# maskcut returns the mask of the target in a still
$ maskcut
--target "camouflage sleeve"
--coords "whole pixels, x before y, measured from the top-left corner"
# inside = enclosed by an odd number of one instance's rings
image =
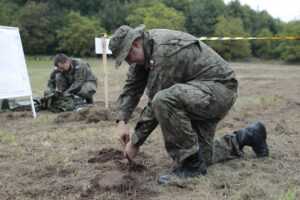
[[[148,104],[144,109],[136,126],[132,135],[131,136],[131,141],[133,145],[137,146],[141,146],[145,141],[154,129],[157,127],[158,123],[155,117],[153,110],[152,110],[150,105]]]
[[[75,71],[73,76],[74,78],[74,80],[70,87],[64,92],[66,93],[77,93],[81,88],[84,83],[87,72],[87,65],[83,63],[81,63],[76,66],[75,67]]]
[[[56,86],[56,81],[55,76],[56,78],[56,74],[60,72],[58,69],[54,69],[51,73],[48,80],[47,87],[50,89],[55,90]]]
[[[119,97],[117,101],[117,121],[124,121],[127,123],[130,118],[133,111],[136,107],[139,102],[140,98],[143,94],[147,83],[148,72],[143,66],[137,65],[135,66],[130,66],[129,70],[127,74],[127,78],[122,93]]]

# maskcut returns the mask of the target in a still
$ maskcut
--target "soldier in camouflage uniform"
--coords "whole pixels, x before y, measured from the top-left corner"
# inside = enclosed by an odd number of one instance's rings
[[[219,139],[214,139],[217,124],[228,112],[236,100],[238,84],[234,71],[230,68],[229,64],[207,45],[191,35],[181,32],[164,29],[155,29],[142,32],[145,26],[141,25],[134,29],[128,26],[124,25],[117,29],[109,43],[109,47],[116,59],[116,68],[125,60],[130,66],[126,82],[122,93],[117,101],[117,124],[118,138],[124,148],[125,154],[132,160],[138,153],[140,147],[159,123],[161,127],[166,149],[171,158],[178,162],[180,167],[169,174],[158,177],[157,181],[161,184],[167,184],[174,178],[186,178],[207,174],[206,166],[211,164],[240,156],[245,145],[251,146],[258,157],[269,156],[269,150],[266,141],[266,128],[261,122],[257,122],[244,129],[238,130]],[[133,132],[130,138],[126,124],[144,91],[147,87],[147,94],[149,98],[149,102],[142,112]]]
[[[97,85],[97,79],[90,69],[90,66],[79,59],[70,58],[63,54],[57,54],[54,59],[54,64],[56,67],[50,75],[45,93],[46,94],[53,91],[57,90],[62,92],[65,94],[74,94],[86,100],[86,103],[90,104],[93,103],[93,96],[96,91]]]

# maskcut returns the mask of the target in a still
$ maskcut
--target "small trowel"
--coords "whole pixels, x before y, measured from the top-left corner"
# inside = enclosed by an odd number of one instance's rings
[[[126,155],[126,159],[128,160],[128,165],[130,173],[131,172],[136,170],[136,163],[130,159],[128,155]]]

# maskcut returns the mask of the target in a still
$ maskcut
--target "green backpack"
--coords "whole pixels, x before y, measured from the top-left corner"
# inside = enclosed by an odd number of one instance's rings
[[[47,110],[49,110],[53,112],[60,112],[73,111],[75,108],[75,96],[71,94],[67,95],[63,95],[62,93],[58,92],[54,92],[54,93],[47,95],[40,99],[40,102],[42,109]]]
[[[40,99],[35,99],[33,100],[35,109],[37,112],[41,110],[49,110],[56,113],[60,112],[73,111],[77,108],[81,107],[86,105],[86,102],[81,98],[75,95],[69,94],[67,95],[60,92],[55,91],[47,94],[42,98]],[[31,110],[31,104],[30,100],[23,100],[7,99],[3,99],[1,104],[0,107],[0,111],[5,110],[18,111],[22,111]]]

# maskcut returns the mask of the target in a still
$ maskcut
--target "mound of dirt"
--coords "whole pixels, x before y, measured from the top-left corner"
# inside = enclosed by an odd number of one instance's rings
[[[99,174],[97,174],[95,178],[91,180],[91,185],[92,183],[93,188],[108,190],[112,190],[120,192],[124,192],[130,189],[132,189],[136,188],[136,183],[137,185],[136,179],[128,173],[119,171],[115,170],[117,171],[109,171]]]
[[[109,161],[113,161],[114,163],[113,168],[108,171],[102,173],[98,173],[91,181],[91,187],[86,190],[86,191],[80,195],[84,199],[95,199],[97,195],[105,193],[109,194],[111,193],[115,194],[114,199],[144,199],[148,197],[157,195],[157,192],[151,190],[143,185],[144,179],[153,179],[153,173],[144,166],[140,164],[135,163],[124,158],[123,152],[119,150],[111,148],[105,148],[101,150],[96,152],[95,152],[94,156],[87,161],[90,163],[96,163],[99,165]],[[145,157],[145,155],[141,153],[141,157]]]
[[[60,123],[64,123],[72,121],[76,121],[74,120],[74,116],[73,113],[69,112],[65,112],[67,113],[62,113],[58,114],[56,118],[55,117],[54,122],[60,124]]]
[[[113,113],[109,110],[105,109],[101,110],[91,110],[89,114],[86,119],[87,124],[88,123],[93,123],[91,122],[95,123],[101,121],[110,121],[114,119],[113,117]]]
[[[59,124],[60,123],[72,122],[79,121],[84,121],[87,123],[95,123],[101,121],[114,121],[115,119],[115,115],[113,110],[97,107],[88,107],[84,108],[81,108],[76,111],[72,112],[61,113],[57,115],[57,116],[54,120],[54,122]]]
[[[83,121],[87,123],[96,123],[100,121],[115,121],[116,117],[116,108],[113,106],[109,106],[111,107],[107,110],[101,102],[91,106],[82,108],[78,108],[76,111],[70,112],[59,113],[55,119],[54,118],[54,122],[59,124],[61,123],[74,122],[79,121]],[[135,119],[139,118],[141,111],[142,113],[142,108],[138,107],[137,107],[133,113],[131,118]]]
[[[97,152],[96,152],[95,156],[89,159],[88,162],[89,163],[103,163],[112,160],[120,160],[124,159],[124,157],[122,151],[111,148],[105,148],[101,150]]]
[[[75,112],[74,115],[74,120],[77,121],[82,121],[86,119],[90,112],[91,111],[87,108],[83,108],[85,109],[80,109]]]
[[[143,186],[143,183],[138,180],[133,174],[126,172],[112,170],[98,174],[91,181],[91,187],[86,190],[85,192],[81,193],[81,199],[98,199],[100,196],[100,199],[126,199],[130,200],[143,199],[147,199],[151,196],[152,197],[157,196],[158,193],[150,188]],[[108,198],[112,193],[114,197]],[[107,196],[105,198],[105,195],[109,195]]]
[[[142,172],[146,172],[148,171],[146,167],[145,166],[141,164],[135,163],[132,161],[130,162],[129,160],[125,159],[122,151],[111,148],[105,148],[101,150],[96,152],[94,156],[88,160],[88,163],[104,163],[110,161],[115,161],[116,164],[119,170],[133,172],[141,173]]]

